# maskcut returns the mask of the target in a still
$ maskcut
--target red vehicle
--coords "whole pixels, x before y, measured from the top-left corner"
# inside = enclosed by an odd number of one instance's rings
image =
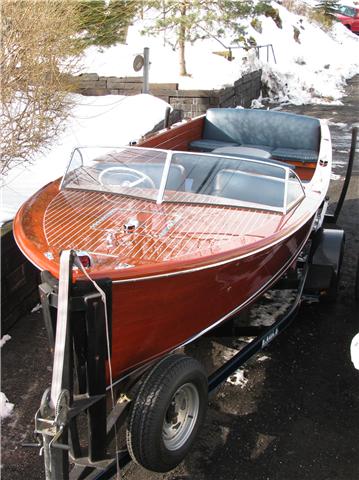
[[[354,33],[359,34],[359,8],[341,5],[335,15],[338,20],[345,26]]]

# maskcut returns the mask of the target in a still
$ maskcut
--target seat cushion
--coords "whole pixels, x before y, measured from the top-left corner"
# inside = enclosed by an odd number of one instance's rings
[[[248,144],[241,144],[241,147],[253,148],[268,152],[269,153],[271,153],[273,149],[273,147],[266,145],[260,145],[252,144],[254,145]]]
[[[223,147],[238,146],[238,143],[223,141],[211,139],[199,139],[201,140],[196,140],[192,141],[189,145],[191,150],[195,151],[206,152],[210,152],[215,149],[218,148]]]
[[[217,148],[211,152],[213,153],[232,156],[238,156],[248,158],[253,158],[268,159],[272,156],[269,152],[261,149],[241,146],[234,146],[230,147],[225,147]]]
[[[284,162],[284,161],[275,160],[271,158],[271,154],[269,152],[253,148],[238,146],[240,147],[224,147],[216,149],[211,152],[213,154],[220,154],[228,156],[236,156],[247,159],[260,160],[267,162],[265,163],[281,166],[290,168],[295,171],[295,166]]]
[[[272,155],[274,159],[294,161],[299,161],[304,163],[313,162],[317,162],[318,158],[318,154],[315,150],[303,149],[281,148],[277,148],[273,150]]]

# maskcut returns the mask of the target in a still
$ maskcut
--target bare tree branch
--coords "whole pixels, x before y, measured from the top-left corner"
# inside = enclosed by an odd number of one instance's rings
[[[0,56],[1,82],[1,118],[0,122],[1,134],[1,157],[0,172],[3,176],[14,166],[32,161],[35,154],[48,146],[53,138],[62,129],[72,107],[67,94],[72,89],[67,79],[78,71],[79,57],[78,43],[76,39],[77,23],[78,18],[76,2],[64,0],[60,2],[49,0],[34,2],[30,0],[3,0],[1,7],[2,46]]]

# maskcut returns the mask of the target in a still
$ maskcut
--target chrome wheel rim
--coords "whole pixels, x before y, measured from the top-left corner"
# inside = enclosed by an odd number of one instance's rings
[[[177,389],[171,400],[170,404],[166,412],[163,424],[163,438],[164,444],[168,450],[174,451],[179,449],[186,443],[192,432],[197,420],[199,409],[199,395],[195,386],[191,383],[186,383]]]

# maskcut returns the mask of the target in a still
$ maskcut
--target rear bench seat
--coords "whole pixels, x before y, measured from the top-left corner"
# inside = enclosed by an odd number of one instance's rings
[[[254,149],[269,153],[271,159],[290,161],[298,161],[303,163],[316,162],[318,158],[320,139],[320,120],[311,117],[282,112],[251,109],[223,108],[208,109],[205,119],[202,139],[193,141],[189,145],[191,150],[205,152],[213,152],[219,148],[224,155],[224,148],[230,148],[232,156],[238,146],[238,156],[245,148],[247,158],[251,158],[250,149]],[[254,152],[253,158],[260,157],[264,159],[266,155],[259,155]]]

